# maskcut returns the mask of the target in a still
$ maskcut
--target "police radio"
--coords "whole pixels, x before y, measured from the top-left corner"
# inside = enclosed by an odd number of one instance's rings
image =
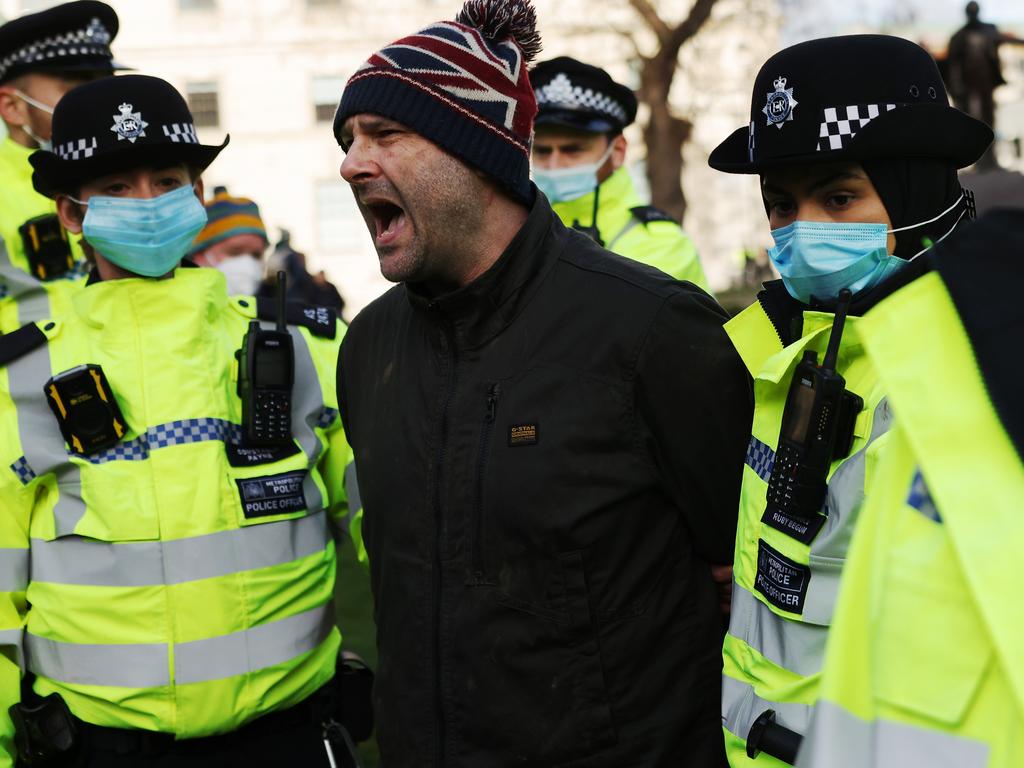
[[[285,321],[285,300],[286,274],[282,271],[277,274],[278,299],[276,326],[274,330],[263,330],[256,319],[250,322],[242,347],[236,354],[239,360],[239,373],[237,390],[242,402],[242,425],[245,444],[261,446],[292,445],[291,420],[291,405],[294,376],[294,359],[293,342]]]
[[[50,280],[63,276],[75,265],[71,251],[67,233],[56,214],[47,214],[30,219],[18,228],[32,275],[43,281]]]
[[[839,349],[851,295],[849,289],[842,289],[822,366],[817,365],[817,353],[807,349],[795,371],[785,405],[775,461],[768,484],[766,512],[763,521],[809,544],[825,521],[818,513],[823,507],[827,490],[826,480],[832,462],[849,454],[856,418],[863,406],[863,398],[845,390],[845,380],[836,370]]]

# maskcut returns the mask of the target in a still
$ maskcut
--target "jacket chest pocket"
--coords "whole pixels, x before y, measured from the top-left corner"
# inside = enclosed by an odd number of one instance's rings
[[[517,599],[540,605],[550,604],[553,574],[547,574],[541,563],[557,564],[560,554],[581,549],[612,526],[616,494],[631,485],[624,477],[635,469],[627,465],[634,459],[629,390],[622,382],[611,382],[557,366],[537,366],[509,379],[486,381],[472,389],[471,429],[463,442],[471,453],[463,463],[472,472],[460,476],[469,510],[468,535],[470,583],[495,585]]]

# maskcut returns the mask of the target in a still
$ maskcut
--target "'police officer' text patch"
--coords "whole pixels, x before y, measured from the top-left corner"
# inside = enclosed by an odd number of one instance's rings
[[[810,578],[810,568],[795,562],[783,555],[763,541],[759,541],[757,570],[754,587],[769,603],[782,610],[798,614],[802,613]]]
[[[307,506],[303,491],[302,485],[307,473],[303,470],[274,475],[236,480],[245,517],[250,518],[294,513],[306,510]]]

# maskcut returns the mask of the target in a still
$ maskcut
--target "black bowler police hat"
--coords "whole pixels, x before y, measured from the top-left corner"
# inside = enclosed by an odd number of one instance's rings
[[[717,170],[733,173],[756,173],[779,166],[892,157],[946,158],[960,167],[970,165],[980,157],[994,137],[990,127],[950,106],[939,71],[932,57],[922,47],[901,38],[882,35],[851,35],[807,41],[778,52],[765,63],[755,79],[749,126],[736,130],[711,153],[708,164]]]
[[[109,74],[124,67],[113,60],[110,44],[118,32],[119,26],[117,15],[109,5],[95,0],[80,0],[14,19],[0,27],[0,84],[30,72],[96,72]]]
[[[140,75],[124,75],[88,82],[69,91],[57,104],[52,121],[53,151],[38,150],[28,158],[34,169],[33,185],[39,193],[52,197],[58,193],[74,191],[81,183],[97,177],[145,165],[184,163],[201,171],[209,165],[229,142],[228,136],[219,147],[199,144],[192,116],[183,97],[170,83],[155,77]]]
[[[605,70],[568,57],[560,57],[536,64],[529,73],[538,106],[538,112],[534,125],[558,125],[594,133],[620,132],[635,120],[637,109],[637,100],[631,89],[615,82]]]

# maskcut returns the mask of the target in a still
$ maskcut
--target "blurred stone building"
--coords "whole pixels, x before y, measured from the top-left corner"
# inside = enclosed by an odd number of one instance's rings
[[[121,31],[115,43],[116,58],[142,72],[167,78],[187,95],[203,142],[218,142],[228,132],[232,143],[206,174],[207,189],[222,183],[233,193],[256,198],[273,235],[279,226],[289,230],[294,248],[306,252],[311,272],[323,267],[345,296],[351,314],[388,287],[379,274],[370,239],[338,170],[343,157],[332,136],[331,123],[344,82],[373,49],[434,19],[454,17],[462,0],[396,0],[378,5],[342,0],[108,0],[121,17]],[[747,122],[749,86],[760,63],[778,47],[779,20],[774,0],[719,0],[710,21],[683,53],[671,99],[681,115],[694,122],[693,140],[686,146],[684,184],[690,204],[685,224],[700,249],[711,284],[722,289],[739,272],[741,250],[765,245],[768,238],[755,180],[714,173],[705,166],[708,152],[729,132]],[[648,51],[652,41],[625,0],[535,0],[545,45],[542,57],[570,55],[604,66],[625,83],[636,86],[635,50]],[[51,0],[0,0],[0,13],[7,19],[54,4]],[[639,130],[631,128],[631,168],[643,188],[645,155]],[[657,6],[687,9],[690,4],[660,2]]]

